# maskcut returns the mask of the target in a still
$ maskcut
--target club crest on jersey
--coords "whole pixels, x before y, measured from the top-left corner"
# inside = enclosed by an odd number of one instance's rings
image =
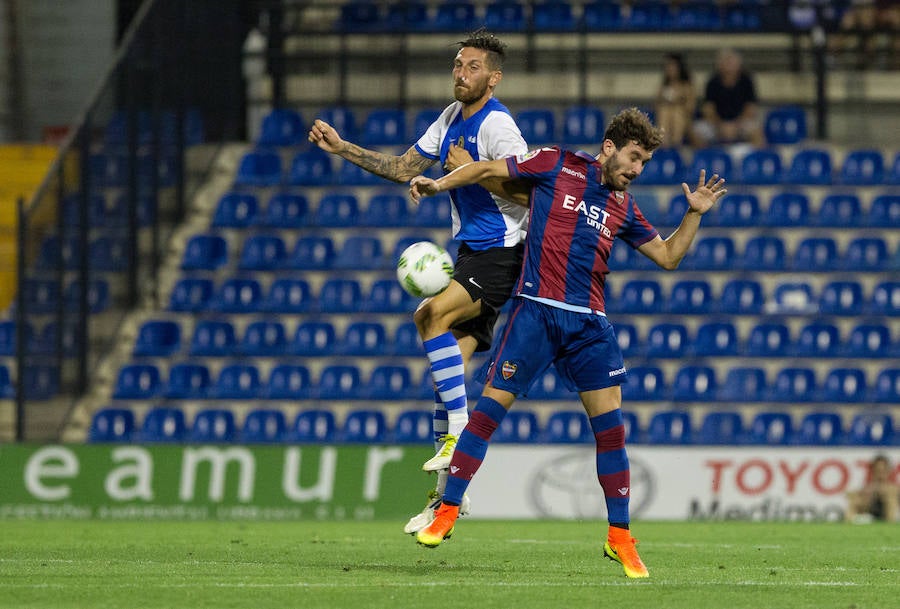
[[[508,361],[504,361],[501,367],[501,374],[504,380],[509,380],[516,373],[517,369],[517,365],[514,363]]]
[[[625,199],[625,195],[622,191],[616,191],[615,190],[614,195],[618,203],[620,204],[624,203]]]

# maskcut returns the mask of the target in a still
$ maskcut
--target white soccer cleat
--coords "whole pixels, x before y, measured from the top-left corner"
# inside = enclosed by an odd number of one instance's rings
[[[412,517],[404,527],[404,533],[409,534],[415,534],[420,530],[428,526],[434,519],[435,511],[441,502],[441,496],[435,489],[428,492],[428,502],[423,510],[418,514]],[[459,513],[460,516],[469,514],[471,510],[471,502],[467,494],[464,494]]]
[[[436,455],[423,464],[422,469],[429,472],[434,471],[441,471],[449,468],[458,438],[449,434],[445,434],[439,439],[444,443],[441,448],[437,451]]]

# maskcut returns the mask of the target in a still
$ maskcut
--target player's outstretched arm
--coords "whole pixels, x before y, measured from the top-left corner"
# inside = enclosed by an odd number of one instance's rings
[[[509,178],[509,173],[505,158],[496,160],[472,162],[461,166],[450,173],[436,180],[419,175],[413,178],[410,183],[410,195],[417,204],[422,197],[433,196],[441,192],[477,183],[493,178]]]
[[[376,151],[367,149],[342,139],[336,130],[330,125],[318,118],[312,126],[308,135],[308,140],[327,152],[338,155],[368,171],[377,175],[396,182],[405,182],[422,173],[432,165],[434,161],[419,154],[414,147],[410,147],[404,154],[399,156],[386,154]]]
[[[493,194],[507,201],[526,207],[530,205],[531,186],[523,181],[501,178],[487,178],[478,184]],[[475,161],[464,147],[452,143],[449,147],[444,167],[449,173],[465,164]]]

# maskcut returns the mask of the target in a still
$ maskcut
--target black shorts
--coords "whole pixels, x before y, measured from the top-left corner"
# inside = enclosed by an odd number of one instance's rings
[[[489,350],[492,342],[494,327],[501,309],[509,299],[520,274],[523,259],[524,243],[509,247],[497,247],[479,251],[473,250],[465,244],[460,245],[454,272],[454,280],[466,289],[473,301],[481,300],[481,313],[476,317],[454,325],[453,329],[475,338],[478,342],[476,351],[480,352]]]

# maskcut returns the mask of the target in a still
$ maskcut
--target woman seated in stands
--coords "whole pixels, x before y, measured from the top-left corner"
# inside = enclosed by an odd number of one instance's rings
[[[658,125],[663,129],[663,147],[675,147],[683,144],[694,114],[696,106],[696,93],[683,57],[680,53],[669,53],[665,56],[663,68],[663,80],[659,89],[656,100],[655,112]]]

